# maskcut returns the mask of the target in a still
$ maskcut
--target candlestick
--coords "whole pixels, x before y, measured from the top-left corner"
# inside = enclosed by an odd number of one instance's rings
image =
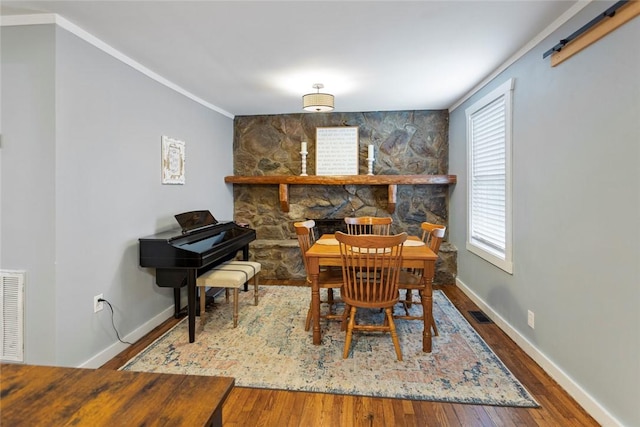
[[[374,159],[372,158],[367,158],[368,166],[368,171],[367,175],[373,175],[373,163]]]
[[[367,175],[373,175],[373,163],[375,159],[374,158],[374,147],[371,143],[369,146],[368,144],[368,156],[366,160],[367,160],[368,164],[368,171]]]
[[[306,161],[307,153],[306,148],[305,146],[305,150],[300,152],[301,156],[301,175],[299,176],[308,176],[306,172]],[[306,145],[306,143],[302,143],[305,145]]]

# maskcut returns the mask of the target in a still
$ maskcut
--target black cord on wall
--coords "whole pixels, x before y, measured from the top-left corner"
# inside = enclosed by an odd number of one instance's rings
[[[114,322],[114,311],[112,306],[110,302],[103,298],[99,298],[97,302],[105,302],[109,307],[111,311],[111,322],[117,337],[119,341],[126,344],[133,345],[133,343],[127,341],[123,341],[120,337],[117,329]]]

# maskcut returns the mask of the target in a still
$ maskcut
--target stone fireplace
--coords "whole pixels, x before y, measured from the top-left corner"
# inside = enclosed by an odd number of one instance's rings
[[[315,127],[359,126],[360,175],[367,175],[366,157],[368,144],[376,145],[377,158],[374,164],[374,175],[443,175],[448,173],[448,111],[406,111],[401,112],[343,113],[324,113],[263,116],[237,116],[234,122],[234,176],[301,175],[300,145],[303,140],[308,142],[307,174],[315,175]],[[391,214],[388,210],[388,190],[385,186],[367,185],[293,185],[288,187],[288,212],[282,211],[278,185],[233,184],[234,198],[234,220],[248,224],[257,231],[257,240],[250,245],[250,257],[263,264],[261,276],[266,279],[305,279],[305,272],[292,222],[314,219],[321,228],[320,234],[334,232],[345,216],[391,216],[393,220],[392,233],[405,232],[421,236],[420,223],[424,221],[447,225],[449,185],[397,185],[397,202]],[[456,268],[456,248],[448,243],[446,234],[436,268],[435,284],[450,284],[455,282]]]

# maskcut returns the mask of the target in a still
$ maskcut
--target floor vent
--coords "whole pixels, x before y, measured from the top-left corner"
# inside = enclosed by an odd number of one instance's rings
[[[476,322],[482,324],[486,324],[493,323],[491,319],[484,313],[481,311],[469,311],[469,314],[473,317]]]
[[[0,270],[0,361],[24,362],[24,295],[25,277],[26,273],[23,271],[14,271]]]

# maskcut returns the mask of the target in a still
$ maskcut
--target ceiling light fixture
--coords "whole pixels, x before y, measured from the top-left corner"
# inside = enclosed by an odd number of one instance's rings
[[[318,91],[315,93],[311,93],[303,95],[303,109],[307,111],[318,112],[325,112],[330,111],[334,109],[334,96],[330,94],[320,93],[320,89],[321,89],[325,86],[320,83],[315,83],[312,87]]]

